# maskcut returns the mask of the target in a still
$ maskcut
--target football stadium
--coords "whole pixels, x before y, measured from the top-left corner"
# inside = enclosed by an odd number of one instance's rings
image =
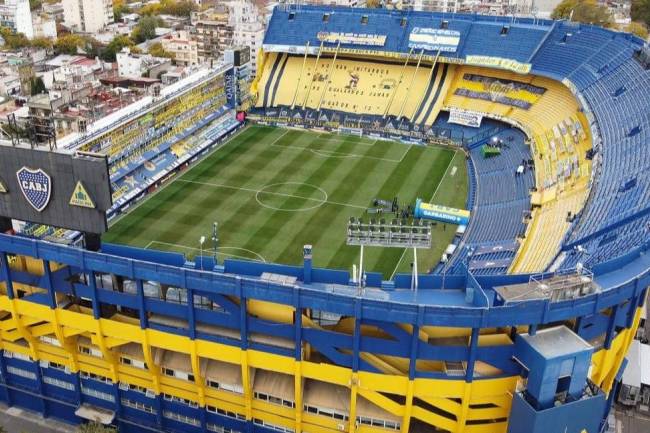
[[[92,422],[116,426],[120,432],[347,433],[604,433],[650,286],[650,49],[637,36],[570,21],[321,6],[279,6],[273,10],[250,89],[243,52],[234,63],[201,70],[60,140],[56,151],[0,144],[0,402],[72,424]],[[253,102],[241,104],[249,91]]]

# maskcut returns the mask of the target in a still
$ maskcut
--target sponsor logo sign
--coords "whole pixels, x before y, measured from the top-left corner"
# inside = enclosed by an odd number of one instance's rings
[[[18,183],[24,196],[30,205],[39,212],[41,212],[46,208],[50,201],[51,197],[52,182],[50,176],[41,169],[32,169],[25,167],[23,167],[15,173],[17,174]]]
[[[460,32],[454,30],[414,27],[409,36],[409,48],[419,49],[423,49],[427,51],[456,52],[460,41]]]
[[[69,202],[70,205],[75,206],[88,208],[93,209],[96,207],[94,202],[81,181],[78,181]]]
[[[317,35],[318,40],[326,43],[337,44],[337,43],[349,45],[380,46],[384,46],[386,41],[386,35],[367,34],[359,33],[350,33],[328,32],[319,32]]]

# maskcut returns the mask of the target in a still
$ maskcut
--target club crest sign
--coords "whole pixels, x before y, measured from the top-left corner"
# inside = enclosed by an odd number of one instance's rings
[[[16,174],[21,191],[30,205],[39,212],[42,212],[48,205],[50,201],[51,195],[52,184],[50,176],[41,169],[35,170],[26,167],[22,167]]]

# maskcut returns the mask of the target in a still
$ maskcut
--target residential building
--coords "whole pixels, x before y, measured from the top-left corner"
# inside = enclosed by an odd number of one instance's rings
[[[114,21],[112,0],[63,0],[64,14],[64,21],[65,25],[79,32],[93,33],[97,32],[110,23]]]
[[[7,27],[17,32],[23,33],[27,38],[32,39],[34,36],[32,21],[32,14],[30,9],[29,0],[5,0],[4,4],[0,5],[0,26]]]
[[[55,21],[62,22],[64,21],[64,8],[62,3],[50,3],[44,2],[42,5],[42,11],[52,17]]]
[[[45,14],[39,15],[32,15],[32,19],[33,37],[42,37],[56,39],[57,37],[57,29],[56,22],[54,18],[50,16]]]
[[[137,54],[131,53],[129,48],[124,48],[121,52],[116,54],[116,59],[118,67],[118,75],[124,77],[142,77],[157,78],[165,72],[172,69],[171,59],[152,56],[148,54]]]
[[[184,30],[180,31],[174,32],[162,38],[161,42],[164,50],[170,53],[174,56],[174,63],[185,66],[196,65],[200,63],[198,46],[198,42],[190,37],[189,32]]]
[[[254,72],[257,67],[257,57],[262,46],[265,32],[264,17],[259,11],[256,5],[252,2],[239,0],[230,3],[231,9],[231,21],[233,24],[233,30],[232,45],[237,46],[244,46],[250,48],[250,66]]]
[[[217,59],[222,55],[224,50],[233,44],[233,33],[234,29],[230,21],[230,11],[227,3],[222,3],[212,8],[202,11],[193,12],[191,16],[191,23],[195,28],[194,38],[198,43],[199,58],[201,63]]]

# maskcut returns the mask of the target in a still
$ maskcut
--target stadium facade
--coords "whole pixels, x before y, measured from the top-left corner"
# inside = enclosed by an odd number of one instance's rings
[[[388,136],[423,142],[449,139],[432,125],[442,111],[469,125],[491,117],[521,128],[531,145],[530,155],[490,168],[472,153],[483,142],[467,142],[472,186],[468,204],[472,212],[466,232],[458,238],[454,254],[436,273],[419,276],[418,291],[411,291],[411,275],[398,275],[389,283],[370,273],[364,291],[351,287],[348,271],[313,268],[310,248],[305,248],[303,267],[230,260],[221,265],[187,262],[183,255],[106,244],[97,252],[20,236],[0,235],[0,400],[75,423],[88,419],[119,425],[121,431],[369,433],[390,431],[415,432],[597,432],[603,429],[650,284],[648,143],[650,91],[647,48],[633,36],[573,23],[491,17],[354,9],[302,7],[275,10],[265,40],[263,57],[254,90],[259,97],[252,111],[261,121]],[[226,67],[197,81],[180,83],[169,98],[140,107],[124,118],[111,119],[69,145],[108,154],[118,213],[239,127],[228,98],[233,72]],[[522,161],[534,165],[534,176],[496,202],[489,198],[509,189],[500,173],[517,168]]]

